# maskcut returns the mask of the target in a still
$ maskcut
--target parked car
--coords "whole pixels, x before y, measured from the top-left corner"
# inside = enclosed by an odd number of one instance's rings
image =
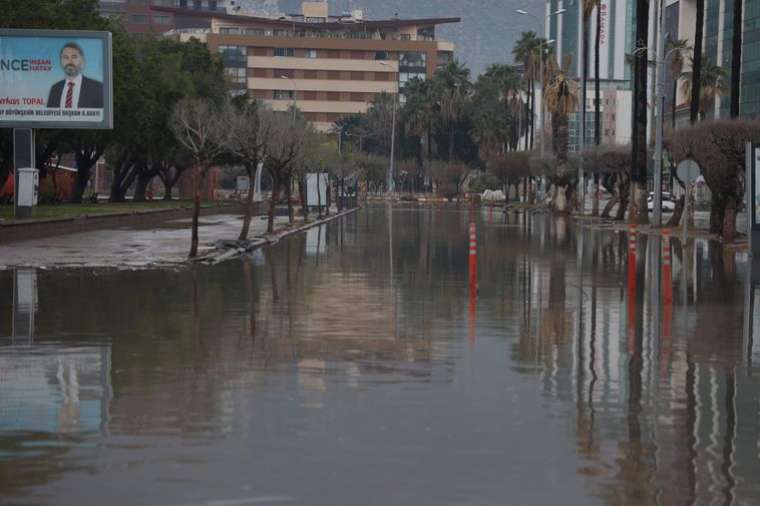
[[[675,200],[670,192],[662,192],[661,197],[661,210],[664,212],[672,212],[675,210],[676,204]],[[652,212],[654,209],[654,193],[650,191],[647,201],[647,207],[649,212]]]

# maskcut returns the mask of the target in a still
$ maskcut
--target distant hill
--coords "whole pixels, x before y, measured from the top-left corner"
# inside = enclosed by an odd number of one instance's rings
[[[400,18],[446,17],[461,17],[463,22],[453,25],[444,25],[439,28],[438,37],[456,43],[456,56],[470,68],[474,77],[481,72],[492,62],[512,62],[511,52],[514,42],[521,31],[532,30],[539,32],[543,29],[533,18],[516,14],[514,9],[523,8],[542,18],[544,1],[533,0],[329,0],[331,14],[338,14],[355,9],[364,9],[366,18],[390,18],[397,14]],[[300,0],[238,0],[244,9],[254,12],[273,14],[278,11],[287,13],[300,12]]]

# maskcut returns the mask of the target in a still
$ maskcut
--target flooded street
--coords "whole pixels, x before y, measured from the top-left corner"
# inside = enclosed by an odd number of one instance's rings
[[[14,505],[239,505],[252,504],[339,505],[758,504],[760,500],[760,287],[751,283],[748,259],[700,240],[683,246],[673,237],[671,267],[659,260],[660,239],[586,228],[542,214],[504,216],[499,210],[379,205],[288,239],[251,257],[214,266],[172,270],[110,271],[86,269],[0,271],[0,503]],[[468,226],[477,223],[478,295],[471,297],[468,275]],[[672,290],[656,290],[657,275],[671,282]]]

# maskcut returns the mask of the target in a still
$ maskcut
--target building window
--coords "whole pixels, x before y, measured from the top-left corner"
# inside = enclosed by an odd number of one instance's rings
[[[246,84],[246,68],[226,68],[225,70],[226,74],[230,77],[230,81],[235,84]]]
[[[385,51],[376,51],[375,54],[375,60],[382,61],[384,61],[388,59],[388,53]]]
[[[241,46],[219,46],[219,53],[223,62],[226,67],[246,67],[246,48]]]
[[[323,17],[306,17],[305,20],[306,23],[323,23],[327,20]]]
[[[274,90],[273,95],[275,100],[292,100],[294,97],[294,91],[292,90]]]
[[[187,8],[188,4],[187,0],[179,0],[179,7],[182,8]]]
[[[222,34],[233,34],[237,35],[241,34],[241,29],[238,27],[220,27],[219,29],[219,33]]]
[[[146,15],[139,14],[135,14],[130,16],[130,19],[132,23],[139,24],[146,24],[148,23],[148,19]]]
[[[294,55],[294,49],[292,48],[275,48],[274,55],[274,56],[279,57],[293,57]]]
[[[267,36],[267,31],[262,29],[250,28],[246,28],[245,30],[245,34],[247,35],[258,36]]]
[[[356,102],[364,102],[365,98],[363,93],[351,93],[350,95],[351,101]]]
[[[304,57],[313,59],[317,58],[317,50],[315,49],[305,49],[304,52]]]
[[[213,11],[217,10],[217,0],[208,0],[208,9]]]
[[[155,15],[153,20],[155,24],[163,25],[167,25],[171,24],[171,20],[170,16],[161,15],[157,15],[156,17]]]
[[[202,4],[201,0],[194,0],[193,3],[193,9],[197,10],[201,10],[202,8]]]

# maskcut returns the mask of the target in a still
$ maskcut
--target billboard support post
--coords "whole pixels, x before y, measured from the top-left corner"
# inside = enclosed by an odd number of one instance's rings
[[[32,207],[37,203],[38,182],[35,159],[35,153],[34,130],[29,128],[14,128],[13,133],[14,179],[14,219],[32,218]]]

